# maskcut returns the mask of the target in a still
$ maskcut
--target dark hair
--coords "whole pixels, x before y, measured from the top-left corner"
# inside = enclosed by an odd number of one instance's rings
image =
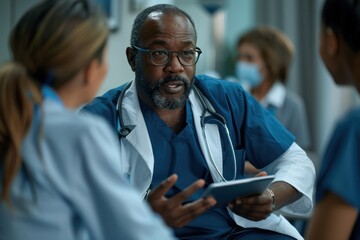
[[[108,30],[106,18],[97,6],[93,5],[87,0],[47,0],[39,3],[25,13],[11,32],[10,44],[14,61],[0,67],[0,161],[2,173],[2,189],[0,198],[10,204],[9,194],[12,182],[22,164],[20,151],[22,142],[32,123],[34,105],[41,104],[40,86],[47,84],[55,89],[69,82],[77,73],[94,59],[100,59],[108,36]]]
[[[130,44],[133,45],[138,45],[140,40],[140,33],[145,21],[151,12],[161,12],[167,14],[181,15],[184,16],[189,19],[194,29],[195,33],[195,42],[197,39],[197,35],[195,26],[193,21],[189,14],[188,14],[182,10],[175,6],[168,4],[159,4],[147,8],[138,14],[134,21],[131,34]]]
[[[326,0],[323,6],[322,13],[322,22],[324,26],[330,28],[343,39],[350,49],[356,52],[360,50],[360,0]]]

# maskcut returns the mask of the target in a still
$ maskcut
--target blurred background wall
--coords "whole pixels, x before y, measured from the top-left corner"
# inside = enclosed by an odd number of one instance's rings
[[[111,34],[109,41],[109,60],[110,68],[109,73],[98,94],[102,94],[107,90],[133,79],[133,74],[128,65],[125,55],[125,50],[129,43],[131,29],[134,18],[145,7],[158,3],[168,3],[176,5],[190,14],[194,20],[198,31],[198,46],[204,51],[197,65],[197,74],[217,72],[222,78],[233,74],[233,59],[236,41],[239,35],[245,31],[258,25],[268,25],[278,28],[287,34],[293,42],[296,51],[287,87],[299,94],[304,99],[308,115],[312,141],[312,149],[316,156],[320,156],[335,123],[340,116],[352,106],[359,103],[359,99],[355,91],[349,88],[335,86],[320,59],[318,52],[318,43],[320,12],[323,0],[104,0],[112,4],[112,17],[115,22],[115,29]],[[10,30],[25,10],[40,0],[0,0],[0,63],[11,59],[7,43]]]

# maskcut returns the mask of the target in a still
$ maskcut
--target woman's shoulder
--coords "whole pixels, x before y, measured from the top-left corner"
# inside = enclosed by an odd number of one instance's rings
[[[359,127],[360,129],[360,125],[358,124],[360,121],[360,107],[356,107],[356,108],[349,110],[347,114],[342,118],[341,122],[344,122],[346,124],[353,124]]]
[[[100,133],[98,137],[105,136],[108,134],[114,134],[111,129],[108,123],[101,117],[97,115],[90,113],[82,111],[76,111],[70,110],[63,108],[54,108],[50,109],[44,109],[44,131],[49,137],[56,136],[63,139],[75,139],[81,136],[94,134],[95,132]]]
[[[301,96],[299,95],[295,92],[288,89],[286,91],[285,100],[285,104],[292,105],[290,106],[297,107],[302,107],[304,106],[304,102]]]
[[[356,138],[360,138],[360,123],[359,125],[360,119],[360,106],[356,108],[350,109],[347,113],[340,118],[337,123],[335,129],[336,136],[348,136],[345,138],[349,138],[351,136]]]

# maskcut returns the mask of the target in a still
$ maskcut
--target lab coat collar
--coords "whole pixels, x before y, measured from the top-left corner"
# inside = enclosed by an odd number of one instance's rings
[[[271,105],[277,109],[282,107],[285,101],[286,93],[286,89],[284,85],[279,81],[276,81],[272,86],[261,103],[265,108]]]

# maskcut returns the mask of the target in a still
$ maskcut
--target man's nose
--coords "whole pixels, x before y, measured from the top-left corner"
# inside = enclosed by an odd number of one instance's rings
[[[171,72],[180,72],[184,71],[184,68],[179,59],[179,55],[177,53],[173,52],[169,57],[170,57],[170,60],[166,66],[166,69]]]

